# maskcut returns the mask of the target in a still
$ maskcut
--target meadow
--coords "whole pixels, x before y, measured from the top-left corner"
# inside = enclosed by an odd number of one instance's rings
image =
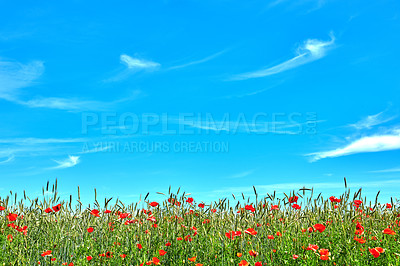
[[[166,200],[154,202],[148,193],[137,203],[126,204],[116,199],[105,199],[99,202],[96,195],[89,208],[80,202],[79,186],[77,201],[59,199],[57,183],[43,187],[43,197],[31,199],[25,194],[19,199],[14,192],[0,199],[1,224],[0,229],[0,262],[4,265],[188,265],[196,266],[209,265],[360,265],[400,265],[400,242],[398,238],[400,222],[400,211],[396,202],[379,203],[378,196],[370,202],[362,196],[362,189],[351,193],[345,181],[344,193],[326,198],[310,189],[288,192],[279,197],[274,193],[260,196],[255,188],[252,202],[243,195],[232,195],[232,200],[224,199],[213,202],[204,202],[181,191],[157,192]],[[51,197],[45,196],[51,192]]]

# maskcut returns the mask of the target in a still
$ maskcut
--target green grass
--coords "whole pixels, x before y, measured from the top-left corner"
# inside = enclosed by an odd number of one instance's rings
[[[160,265],[237,265],[243,260],[254,266],[258,261],[265,265],[400,265],[400,243],[398,239],[399,213],[398,206],[392,203],[390,208],[375,201],[366,205],[367,199],[361,197],[361,190],[351,196],[349,189],[342,195],[333,195],[342,200],[338,203],[321,197],[315,197],[312,190],[302,190],[297,193],[300,210],[294,209],[288,199],[293,196],[293,192],[279,199],[274,195],[258,195],[255,189],[256,201],[250,204],[243,195],[235,198],[234,202],[225,199],[205,204],[204,208],[199,207],[200,199],[195,199],[192,204],[186,202],[190,196],[182,192],[172,193],[171,189],[165,195],[165,200],[154,207],[148,204],[153,201],[147,197],[140,202],[127,205],[119,201],[106,200],[101,204],[95,199],[95,209],[99,210],[99,217],[95,216],[78,201],[77,205],[69,201],[60,201],[55,183],[52,190],[55,197],[31,200],[24,195],[24,200],[18,200],[15,194],[1,199],[0,206],[6,208],[1,211],[0,238],[0,262],[4,265],[50,265],[111,265],[138,265],[152,261],[154,257],[158,258]],[[61,203],[61,209],[56,212],[45,213],[46,209]],[[376,247],[382,247],[385,251],[375,258],[372,253]],[[241,231],[240,235],[230,239],[225,234],[232,231]],[[312,228],[318,223],[326,227],[321,233]],[[7,217],[9,213],[18,214],[16,221],[10,221]],[[252,236],[244,231],[252,227],[258,234]],[[390,227],[395,234],[384,234],[383,230]],[[310,244],[319,246],[316,250],[306,250]],[[322,249],[328,249],[329,255],[321,257]],[[363,228],[356,236],[357,221]],[[356,199],[363,202],[358,208],[353,205]],[[127,213],[131,216],[120,219],[120,213]],[[44,252],[50,250],[52,256],[41,256]],[[279,210],[271,210],[271,205],[279,205]],[[256,251],[257,257],[249,255],[250,250]],[[158,250],[163,250],[167,253],[161,257]],[[87,232],[89,227],[94,228],[92,233]],[[252,205],[254,209],[248,208],[244,205]],[[355,237],[366,241],[356,241]],[[138,244],[142,244],[142,249],[138,249]],[[91,261],[86,260],[88,256],[92,257]],[[103,213],[107,209],[112,213]],[[153,216],[156,222],[149,220]],[[188,260],[195,257],[195,262]],[[17,226],[9,226],[12,222]],[[148,211],[143,212],[142,206]],[[294,260],[293,255],[299,256]],[[171,245],[165,246],[168,241]],[[123,259],[120,255],[126,255]]]

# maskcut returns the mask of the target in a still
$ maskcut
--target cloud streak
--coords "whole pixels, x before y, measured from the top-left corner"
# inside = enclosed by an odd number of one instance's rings
[[[395,129],[391,133],[380,135],[368,136],[360,138],[354,141],[343,147],[331,150],[313,153],[308,154],[305,156],[310,156],[310,160],[313,162],[326,158],[331,158],[345,156],[353,154],[361,153],[376,152],[387,151],[400,149],[400,129]]]
[[[155,69],[161,66],[159,63],[142,59],[134,58],[128,55],[124,54],[123,53],[120,57],[121,62],[125,64],[129,69],[136,70],[150,70]]]
[[[315,39],[309,39],[305,41],[302,45],[298,47],[297,51],[296,56],[284,62],[274,66],[264,69],[245,73],[236,75],[228,80],[243,80],[255,78],[259,78],[273,75],[292,69],[311,62],[315,61],[324,57],[329,49],[332,48],[335,42],[335,38],[333,34],[331,34],[331,40],[327,41],[323,41]]]
[[[61,169],[73,167],[77,165],[80,161],[80,157],[78,156],[69,156],[68,158],[62,161],[53,160],[59,165],[53,167],[49,169]]]
[[[127,68],[122,71],[118,70],[114,75],[109,78],[103,80],[103,82],[118,82],[122,80],[126,79],[130,77],[134,74],[138,72],[143,71],[141,72],[148,71],[146,72],[158,70],[161,66],[161,64],[159,63],[148,60],[136,58],[125,54],[121,54],[123,55],[120,55],[120,62],[126,66]]]
[[[239,178],[243,178],[248,176],[254,173],[254,170],[250,170],[242,172],[241,172],[233,175],[229,177],[234,179]]]
[[[90,110],[95,111],[102,111],[110,109],[121,103],[133,100],[137,98],[141,93],[141,91],[137,90],[133,91],[131,96],[108,102],[100,101],[88,100],[84,100],[76,98],[43,97],[25,101],[23,100],[16,100],[15,102],[22,105],[32,108],[46,108],[62,110],[73,112],[86,111]]]
[[[207,62],[221,55],[227,51],[225,50],[219,52],[204,58],[199,60],[197,60],[183,64],[170,67],[168,70],[171,70],[183,68]]]
[[[357,122],[358,123],[350,124],[349,126],[359,130],[366,129],[370,129],[375,126],[378,125],[388,122],[396,118],[396,116],[387,117],[384,111],[381,112],[374,115],[370,115]]]
[[[17,62],[11,61],[0,61],[0,98],[10,101],[15,101],[20,93],[20,89],[26,87],[30,86],[41,76],[44,71],[44,67],[43,62],[39,61],[35,61],[25,64]]]
[[[12,154],[8,156],[9,157],[4,160],[0,161],[0,166],[2,164],[6,164],[13,161],[15,158],[16,157]]]
[[[386,169],[381,170],[369,171],[371,173],[391,173],[400,172],[400,167],[396,168]]]
[[[20,96],[20,90],[27,87],[34,85],[36,80],[39,79],[44,71],[44,66],[42,61],[35,61],[25,64],[12,61],[0,61],[0,99],[6,100],[14,103],[32,108],[45,108],[63,110],[74,112],[80,111],[93,110],[100,111],[109,109],[120,103],[136,99],[141,92],[137,90],[132,92],[132,95],[124,98],[108,102],[89,100],[83,100],[79,98],[44,97],[38,97],[26,100]]]
[[[6,144],[27,145],[48,144],[72,143],[79,143],[87,141],[87,139],[83,138],[59,138],[61,139],[53,138],[14,138],[12,139],[0,139],[0,144]]]

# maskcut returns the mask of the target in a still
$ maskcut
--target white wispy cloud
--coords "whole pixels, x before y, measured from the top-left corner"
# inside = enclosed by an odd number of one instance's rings
[[[136,58],[130,56],[125,54],[122,54],[120,57],[121,62],[125,64],[129,69],[138,70],[150,70],[155,69],[161,66],[159,63],[147,60]]]
[[[141,71],[145,71],[149,72],[150,71],[154,71],[158,70],[161,66],[161,64],[159,63],[148,60],[136,58],[130,56],[125,54],[121,54],[123,55],[120,55],[120,62],[126,66],[126,67],[128,67],[123,70],[118,70],[113,73],[111,77],[104,79],[103,82],[118,82],[128,78],[132,76],[132,75]]]
[[[190,66],[199,64],[207,62],[221,55],[227,51],[225,50],[218,52],[212,55],[211,55],[199,60],[197,60],[183,64],[170,67],[170,68],[167,69],[170,70],[182,68],[188,67]]]
[[[266,88],[258,90],[245,93],[240,94],[230,95],[222,97],[223,98],[227,99],[236,98],[242,98],[244,97],[258,95],[256,94],[262,93],[270,89],[271,88]]]
[[[35,85],[36,80],[38,80],[44,71],[44,64],[40,61],[35,61],[25,64],[13,61],[8,61],[0,60],[0,99],[6,100],[14,103],[32,108],[45,108],[63,110],[74,112],[79,111],[94,110],[99,111],[108,109],[114,107],[122,102],[130,101],[136,99],[141,92],[137,90],[132,92],[128,97],[108,102],[101,101],[87,100],[79,98],[45,97],[36,97],[29,99],[23,99],[27,97],[22,97],[21,89]]]
[[[264,69],[245,73],[233,76],[230,80],[244,80],[248,79],[264,77],[277,74],[300,66],[314,61],[322,58],[326,55],[328,50],[333,47],[335,42],[335,38],[333,34],[331,34],[331,40],[327,41],[323,41],[315,39],[309,39],[305,41],[302,45],[298,47],[296,56],[284,62],[274,66]]]
[[[4,61],[0,60],[0,98],[10,101],[15,101],[20,93],[20,89],[26,87],[30,86],[41,76],[44,71],[44,67],[43,62],[39,61],[35,61],[25,64],[20,63],[12,61]]]
[[[12,154],[10,155],[5,159],[1,161],[0,160],[0,164],[5,164],[11,162],[15,159],[15,156]]]
[[[400,172],[400,167],[396,168],[385,169],[381,170],[369,171],[371,173],[391,173]]]
[[[353,124],[350,124],[349,126],[359,130],[364,129],[370,129],[375,126],[378,125],[388,122],[396,118],[396,116],[387,116],[385,110],[374,115],[370,115]]]
[[[331,150],[313,153],[308,154],[305,156],[310,156],[310,161],[317,161],[321,159],[328,158],[339,157],[359,153],[376,152],[394,150],[400,149],[400,129],[395,129],[389,133],[378,135],[368,136],[362,137],[354,141],[343,147]]]
[[[252,96],[262,93],[278,86],[283,84],[284,82],[282,79],[274,84],[272,84],[265,88],[242,93],[233,94],[221,97],[219,98],[228,99],[237,98],[241,98],[245,97]]]
[[[328,1],[326,0],[299,0],[295,1],[281,0],[275,0],[268,4],[265,10],[264,11],[268,10],[277,6],[283,5],[288,10],[296,10],[300,9],[301,10],[305,8],[306,8],[305,12],[308,13],[315,11],[323,7]]]
[[[16,158],[21,158],[43,156],[56,155],[65,154],[66,149],[71,150],[76,150],[80,143],[88,141],[87,139],[83,138],[39,138],[30,137],[26,138],[16,138],[0,139],[0,158],[7,158],[4,163],[13,161]]]
[[[130,96],[116,100],[107,102],[102,101],[86,100],[81,99],[77,98],[70,98],[48,97],[42,97],[24,101],[25,100],[17,100],[14,102],[33,108],[46,108],[62,110],[73,112],[86,111],[90,110],[95,111],[102,111],[110,109],[116,106],[121,103],[131,101],[137,98],[141,95],[141,91],[135,89]]]
[[[78,156],[72,156],[70,155],[67,159],[60,161],[54,160],[58,165],[54,167],[50,168],[51,169],[60,169],[73,167],[77,165],[80,161],[80,157]]]
[[[233,175],[229,177],[232,178],[243,178],[248,176],[254,173],[254,170],[249,170],[247,171],[241,172]]]
[[[87,141],[87,139],[83,138],[35,138],[31,137],[29,138],[20,138],[4,139],[0,139],[0,143],[3,144],[11,144],[22,145],[26,146],[27,145],[48,144],[72,143],[78,143]]]

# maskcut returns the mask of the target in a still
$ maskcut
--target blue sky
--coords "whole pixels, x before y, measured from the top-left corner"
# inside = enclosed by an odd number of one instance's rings
[[[4,196],[11,190],[20,192],[25,189],[33,197],[40,194],[42,185],[57,178],[62,196],[74,195],[79,184],[84,202],[93,201],[93,187],[97,188],[99,196],[118,197],[124,201],[138,201],[139,195],[149,193],[157,200],[156,191],[167,192],[170,185],[176,190],[181,187],[199,200],[208,201],[242,192],[251,196],[253,184],[262,196],[274,191],[285,192],[306,186],[330,196],[342,194],[345,175],[353,191],[361,186],[372,201],[380,189],[383,202],[400,191],[400,102],[399,91],[400,3],[394,0],[374,1],[301,0],[253,1],[194,0],[180,1],[163,0],[149,3],[82,1],[58,1],[50,3],[33,3],[26,1],[0,2],[0,195]],[[225,145],[226,150],[184,149],[185,145],[204,145]],[[144,149],[135,151],[133,145],[143,145]],[[162,150],[153,149],[154,145],[164,145]]]

